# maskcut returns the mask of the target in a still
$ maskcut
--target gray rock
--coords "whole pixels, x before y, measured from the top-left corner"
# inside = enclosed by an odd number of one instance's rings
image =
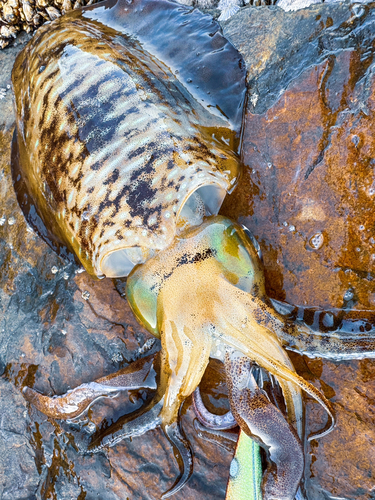
[[[306,8],[313,4],[322,3],[321,0],[279,0],[276,4],[277,6],[287,12],[290,11],[295,11]]]
[[[28,500],[35,498],[35,493],[38,487],[39,480],[39,476],[35,462],[35,452],[30,442],[30,421],[25,400],[13,384],[0,378],[0,406],[1,410],[0,419],[0,498],[4,500]]]

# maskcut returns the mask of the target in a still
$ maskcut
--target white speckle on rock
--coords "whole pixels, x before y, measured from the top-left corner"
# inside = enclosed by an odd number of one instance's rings
[[[324,242],[324,237],[322,233],[320,232],[318,232],[311,237],[309,241],[310,246],[315,250],[317,250],[321,248],[323,246]]]
[[[354,294],[352,290],[347,290],[344,295],[343,298],[345,301],[349,301],[349,300],[353,299],[354,295]]]
[[[256,93],[252,93],[250,97],[250,100],[251,104],[255,107],[258,101],[259,97],[260,96]]]

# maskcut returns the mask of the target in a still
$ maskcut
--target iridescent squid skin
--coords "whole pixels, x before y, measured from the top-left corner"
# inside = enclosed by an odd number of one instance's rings
[[[64,257],[76,259],[94,277],[128,276],[126,296],[139,322],[162,341],[162,352],[116,374],[76,388],[61,396],[49,398],[26,386],[24,397],[49,417],[74,421],[101,397],[113,397],[118,391],[139,388],[155,389],[155,396],[147,406],[79,444],[82,451],[96,452],[125,438],[142,434],[160,424],[184,462],[180,479],[164,498],[171,496],[185,484],[192,472],[192,453],[177,420],[180,406],[197,388],[211,356],[225,363],[233,418],[240,428],[268,451],[269,465],[263,480],[263,499],[293,500],[303,471],[302,435],[302,389],[319,401],[331,417],[321,436],[330,431],[334,421],[333,407],[316,388],[297,375],[284,349],[288,342],[280,339],[298,339],[304,327],[289,322],[274,310],[265,293],[262,263],[244,228],[217,214],[226,193],[232,191],[239,177],[238,137],[246,91],[245,70],[241,56],[221,34],[217,24],[197,11],[163,0],[108,1],[104,4],[73,12],[40,29],[16,60],[12,76],[16,99],[17,124],[12,151],[13,179],[19,202],[29,223],[36,229],[44,240]],[[277,377],[287,406],[287,419],[266,397],[251,378],[250,360]]]
[[[15,182],[20,176],[29,204],[33,204],[45,227],[45,238],[57,248],[66,247],[92,275],[112,277],[126,275],[134,265],[145,260],[156,251],[166,248],[173,240],[184,205],[194,193],[199,194],[209,214],[217,213],[225,194],[233,188],[239,173],[239,160],[228,144],[234,140],[235,131],[226,116],[217,112],[213,114],[196,99],[166,65],[149,52],[134,38],[99,22],[95,18],[97,7],[94,11],[74,12],[47,27],[43,27],[17,58],[12,75],[16,97],[17,135],[14,142],[13,158]],[[170,21],[183,23],[185,11],[166,1],[166,6],[177,11],[177,18]],[[218,32],[219,47],[236,56],[236,52]],[[115,4],[113,16],[129,8],[126,1]],[[214,39],[204,45],[202,55],[215,51]],[[201,86],[211,88],[212,70],[208,69],[207,82],[202,81]],[[244,76],[243,70],[234,67],[234,81]],[[137,17],[137,3],[140,10],[145,2],[133,2],[133,16]],[[192,31],[196,15],[190,21],[184,29]],[[184,56],[177,52],[169,63]],[[200,70],[192,67],[191,76]]]

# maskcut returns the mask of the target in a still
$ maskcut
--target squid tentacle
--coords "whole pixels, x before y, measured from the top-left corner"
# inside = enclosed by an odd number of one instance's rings
[[[316,439],[324,436],[331,432],[335,425],[335,412],[333,407],[329,400],[314,386],[294,372],[291,367],[286,366],[285,359],[286,355],[282,348],[276,341],[272,343],[272,338],[268,333],[269,337],[268,341],[264,340],[263,348],[254,344],[251,339],[251,334],[247,335],[237,329],[234,330],[233,325],[227,325],[227,332],[231,331],[232,335],[225,335],[226,344],[234,349],[240,351],[249,358],[253,360],[272,374],[277,377],[287,403],[289,413],[290,406],[295,406],[288,403],[290,391],[293,390],[293,385],[296,385],[315,399],[326,411],[329,417],[327,423],[323,429],[308,436],[308,440]],[[265,346],[272,348],[272,360],[270,354],[266,354],[265,350]],[[298,397],[294,397],[293,400],[298,401]],[[239,340],[237,342],[233,339]]]
[[[171,310],[164,310],[161,332],[162,346],[160,381],[160,387],[165,395],[163,408],[161,415],[164,425],[172,424],[176,419],[182,402],[191,395],[199,384],[209,361],[211,345],[211,337],[200,328],[191,328],[188,320],[184,316],[184,311],[179,310],[179,315],[175,313]],[[175,322],[168,318],[176,318]],[[166,302],[161,301],[166,307]]]
[[[103,431],[101,430],[92,436],[86,446],[81,445],[79,450],[83,453],[97,453],[108,447],[112,447],[122,441],[123,439],[142,435],[151,430],[156,428],[162,424],[160,413],[163,406],[163,399],[156,396],[149,404],[130,414],[122,417],[115,423]]]
[[[162,425],[162,420],[160,414],[164,401],[164,397],[157,401],[157,397],[152,400],[150,404],[135,412],[122,418],[103,432],[96,433],[90,442],[85,445],[81,443],[78,445],[80,453],[100,453],[104,448],[114,446],[124,439],[142,435],[151,430],[161,426],[166,436],[174,448],[176,458],[180,469],[180,474],[175,483],[167,492],[162,495],[162,498],[168,498],[174,494],[182,488],[190,478],[193,471],[193,458],[190,444],[182,430],[179,422],[173,422],[172,424]]]
[[[251,361],[240,352],[228,349],[225,359],[225,367],[230,400],[232,411],[242,430],[266,449],[269,456],[270,462],[263,477],[262,486],[264,500],[269,500],[277,498],[281,500],[294,500],[304,469],[304,460],[303,447],[295,429],[286,421],[284,416],[270,401],[263,391],[259,388],[251,371]]]
[[[229,411],[223,415],[217,415],[212,413],[208,411],[203,402],[200,391],[198,386],[192,395],[193,406],[195,413],[200,423],[206,427],[213,430],[227,430],[232,429],[238,425],[231,411]]]
[[[375,358],[375,318],[373,312],[368,310],[360,311],[346,311],[341,309],[327,310],[314,310],[320,315],[317,323],[321,324],[327,321],[333,325],[326,331],[315,331],[303,322],[303,310],[289,304],[270,298],[270,302],[273,307],[282,318],[283,327],[279,328],[277,334],[287,349],[293,351],[304,354],[310,357],[322,357],[326,359],[341,360]],[[296,322],[290,318],[296,315]],[[360,319],[354,316],[361,314]]]
[[[257,382],[260,387],[264,388],[268,396],[273,404],[286,416],[285,402],[279,382],[275,376],[267,372],[266,375],[266,382],[263,381],[262,385],[260,385],[258,380]],[[267,382],[270,384],[268,389],[266,388]]]
[[[278,363],[274,362],[271,364],[264,363],[263,366],[270,371],[274,369],[273,375],[280,377],[285,378],[285,382],[290,382],[294,383],[311,396],[325,409],[329,417],[329,418],[324,428],[319,431],[312,433],[307,437],[308,441],[320,438],[330,433],[333,429],[336,423],[335,414],[335,410],[330,402],[318,389],[294,372]],[[284,394],[286,393],[285,385],[284,381],[278,378],[281,387]]]
[[[88,452],[97,452],[108,446],[113,446],[124,438],[142,434],[160,425],[173,447],[180,469],[180,475],[175,484],[162,497],[167,498],[181,489],[191,476],[193,467],[193,460],[190,445],[183,433],[178,422],[178,414],[181,404],[194,390],[200,381],[208,363],[211,343],[210,338],[205,336],[203,332],[187,328],[183,317],[180,313],[180,322],[176,323],[178,316],[162,308],[160,314],[163,319],[161,325],[162,350],[160,354],[160,378],[156,395],[149,405],[125,417],[107,429],[95,435],[87,448]],[[175,322],[168,318],[176,318]]]
[[[174,453],[180,469],[180,474],[175,483],[167,492],[162,495],[162,498],[168,498],[180,490],[191,477],[193,470],[193,457],[190,444],[183,432],[178,420],[168,424],[164,424],[161,415],[165,402],[165,397],[160,398],[161,392],[160,389],[157,394],[150,404],[133,413],[122,418],[115,424],[112,424],[109,428],[94,435],[90,443],[89,443],[84,450],[81,444],[80,451],[86,453],[98,453],[107,447],[111,447],[117,444],[125,438],[133,437],[142,435],[151,430],[161,426],[166,436],[174,448]]]

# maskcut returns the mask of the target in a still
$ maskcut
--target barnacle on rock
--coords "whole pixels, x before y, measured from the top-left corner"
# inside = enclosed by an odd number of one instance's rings
[[[56,19],[61,15],[60,11],[56,8],[52,6],[48,6],[47,8],[46,6],[46,10],[51,20],[52,21]]]
[[[11,24],[15,23],[17,19],[15,13],[13,9],[9,3],[5,3],[3,6],[3,9],[2,16],[6,23]]]
[[[0,49],[7,47],[13,38],[16,38],[18,32],[23,30],[28,33],[32,32],[39,26],[45,22],[53,21],[70,10],[97,3],[98,0],[76,0],[73,6],[71,0],[9,0],[5,2],[0,1],[0,19],[3,23],[0,28]]]
[[[35,12],[32,6],[28,0],[22,0],[22,9],[27,23],[31,23],[35,14]]]
[[[3,25],[0,29],[0,35],[5,38],[16,38],[17,32],[17,28],[14,26],[10,26]]]

